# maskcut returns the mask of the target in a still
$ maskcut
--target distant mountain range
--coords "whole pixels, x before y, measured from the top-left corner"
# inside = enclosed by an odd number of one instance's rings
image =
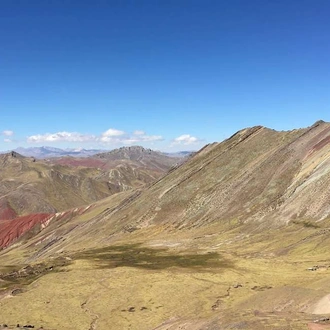
[[[14,218],[35,213],[49,213],[60,212],[73,207],[89,204],[116,193],[142,187],[153,182],[175,167],[179,166],[186,159],[177,157],[170,157],[162,153],[138,146],[125,147],[87,157],[79,157],[65,156],[59,157],[61,149],[51,148],[30,148],[34,151],[33,155],[47,154],[48,158],[42,159],[35,156],[31,157],[31,153],[25,156],[15,151],[0,155],[0,221]],[[49,156],[55,154],[59,156],[53,158]]]
[[[107,150],[97,149],[85,149],[81,148],[75,149],[63,149],[46,146],[36,147],[24,148],[20,147],[15,149],[14,151],[24,156],[29,157],[33,157],[41,159],[45,158],[60,157],[66,156],[79,157],[88,157],[100,153],[104,152]]]
[[[175,157],[179,158],[188,157],[194,154],[196,152],[194,151],[177,151],[179,152],[167,153],[163,153],[167,156],[171,157]]]
[[[20,147],[12,150],[26,157],[32,157],[40,159],[69,156],[74,157],[89,157],[97,154],[109,152],[111,150],[97,149],[86,149],[82,148],[72,149],[64,149],[47,146],[40,147],[34,147],[26,148]],[[162,153],[166,156],[180,158],[188,156],[194,152],[191,151],[178,151],[180,152],[166,153]],[[8,151],[0,152],[0,154],[7,153]],[[131,148],[129,147],[123,147],[126,148]]]

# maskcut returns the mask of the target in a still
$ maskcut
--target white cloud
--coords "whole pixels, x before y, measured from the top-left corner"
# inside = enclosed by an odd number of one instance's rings
[[[103,133],[102,132],[102,136],[107,137],[114,137],[121,136],[125,134],[125,132],[120,130],[109,128],[111,129],[109,129]]]
[[[125,144],[133,144],[145,142],[149,142],[162,141],[163,139],[163,137],[161,136],[150,136],[145,135],[141,136],[136,136],[130,137],[121,141]]]
[[[123,131],[111,128],[101,134],[101,136],[97,139],[101,142],[106,143],[115,143],[121,140],[121,136],[122,138],[125,134],[125,132]]]
[[[6,138],[5,137],[4,142],[9,143],[13,142],[12,141],[11,139]]]
[[[135,130],[133,133],[133,135],[139,135],[137,136],[141,135],[145,135],[145,132],[141,130]]]
[[[177,144],[188,145],[194,144],[199,142],[201,141],[197,138],[188,134],[184,134],[178,137],[173,140],[173,144]]]
[[[162,141],[163,139],[164,138],[160,135],[146,135],[143,131],[143,134],[135,134],[134,138],[133,139],[137,140],[137,142],[141,141],[145,142]]]
[[[5,136],[13,136],[14,134],[15,133],[11,130],[4,130],[4,132],[3,130],[1,134]]]
[[[99,139],[102,143],[111,144],[125,144],[129,145],[144,142],[150,142],[159,141],[163,140],[163,137],[159,135],[146,135],[145,131],[140,130],[136,130],[132,133],[134,134],[125,133],[125,132],[113,129],[110,129],[103,133],[102,133]]]
[[[52,133],[48,133],[41,135],[41,134],[30,136],[27,138],[27,142],[32,143],[56,142],[88,142],[95,141],[95,136],[91,135],[83,134],[75,132],[67,132],[63,131],[63,132]]]
[[[27,143],[41,143],[64,142],[97,142],[103,144],[109,145],[113,145],[128,144],[128,145],[141,143],[146,142],[150,142],[159,141],[163,140],[163,137],[159,135],[148,135],[143,131],[137,130],[130,134],[123,131],[111,128],[106,131],[102,133],[98,136],[85,134],[74,132],[63,132],[40,134],[34,135],[27,137]]]

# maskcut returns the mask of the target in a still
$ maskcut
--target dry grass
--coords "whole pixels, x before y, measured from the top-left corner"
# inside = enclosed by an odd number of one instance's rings
[[[169,329],[193,329],[196,324],[203,328],[212,323],[228,329],[240,326],[246,329],[306,329],[307,323],[319,318],[310,314],[311,308],[324,294],[323,287],[330,284],[330,270],[307,271],[308,266],[321,261],[326,256],[320,252],[314,260],[308,255],[301,255],[301,261],[297,257],[302,252],[297,249],[286,255],[276,255],[271,252],[277,250],[280,245],[273,240],[267,249],[259,250],[266,243],[256,239],[255,246],[250,239],[251,247],[243,252],[242,242],[229,243],[210,253],[206,253],[216,237],[202,237],[199,249],[194,245],[197,240],[190,237],[191,246],[187,235],[184,241],[188,244],[170,248],[152,248],[139,244],[118,245],[81,251],[70,255],[73,263],[63,268],[64,272],[50,272],[24,287],[23,293],[0,301],[0,321],[8,324],[27,323],[42,326],[46,329],[133,329],[146,330],[153,329],[166,323]],[[149,243],[160,242],[159,238]]]

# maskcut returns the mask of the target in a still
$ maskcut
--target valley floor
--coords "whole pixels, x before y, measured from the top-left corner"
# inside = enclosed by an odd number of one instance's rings
[[[184,239],[185,245],[178,239],[156,239],[143,244],[124,244],[95,249],[82,250],[74,253],[64,252],[61,257],[69,262],[55,268],[49,267],[43,276],[38,276],[28,285],[20,286],[20,279],[12,282],[3,280],[2,290],[0,304],[0,323],[13,328],[17,325],[34,325],[36,329],[83,329],[90,330],[123,329],[139,330],[210,329],[329,329],[330,299],[329,301],[330,287],[330,259],[326,260],[310,254],[302,255],[298,258],[294,255],[276,255],[266,250],[257,253],[242,247],[232,254],[225,246],[217,247],[219,239],[206,234],[197,245],[198,239]],[[12,295],[16,287],[21,287],[23,291]]]

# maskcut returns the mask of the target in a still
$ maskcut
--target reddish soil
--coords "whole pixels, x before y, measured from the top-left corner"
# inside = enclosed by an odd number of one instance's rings
[[[54,220],[59,221],[65,219],[70,219],[74,216],[83,214],[87,210],[94,206],[90,205],[91,206],[71,209],[61,213],[57,214],[42,213],[38,214],[32,214],[14,218],[16,219],[8,219],[0,221],[0,249],[8,246],[16,240],[32,229],[37,225],[43,224],[50,218],[55,216]]]
[[[12,209],[6,201],[2,200],[0,200],[0,221],[3,220],[8,220],[16,218],[17,216],[16,212]]]
[[[325,146],[330,143],[330,136],[328,136],[322,140],[314,146],[313,150],[319,150],[323,148]]]
[[[105,165],[104,161],[97,159],[85,158],[87,159],[83,158],[77,159],[79,158],[72,158],[69,157],[65,158],[61,158],[53,160],[53,163],[59,164],[61,165],[77,167],[80,166],[96,168],[101,168]]]
[[[4,220],[0,222],[0,248],[4,248],[20,237],[28,231],[32,229],[35,225],[43,223],[53,214],[41,213],[43,214],[33,214],[16,218],[11,220]]]
[[[327,128],[323,130],[317,135],[315,137],[313,140],[314,144],[316,141],[317,143],[312,147],[311,152],[312,153],[321,149],[330,143],[330,139],[329,132],[330,134],[330,129],[328,126]]]

